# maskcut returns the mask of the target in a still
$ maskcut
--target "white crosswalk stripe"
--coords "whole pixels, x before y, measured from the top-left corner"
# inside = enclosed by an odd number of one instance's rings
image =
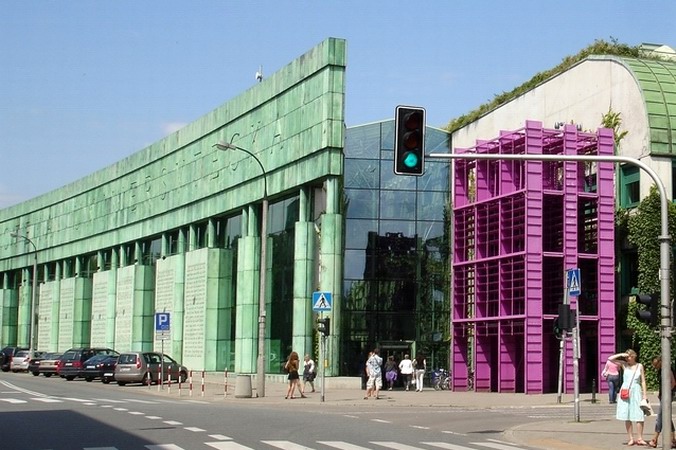
[[[218,450],[254,450],[250,447],[244,446],[240,444],[230,441],[221,441],[217,442],[205,442],[205,444],[209,446]]]
[[[310,448],[302,445],[293,443],[289,441],[260,441],[266,444],[283,450],[311,450]]]
[[[381,442],[373,441],[370,443],[381,446],[395,450],[421,450],[421,448],[395,442]]]
[[[472,448],[450,443],[440,442],[423,442],[423,444],[439,448],[450,450],[474,450]]]
[[[318,441],[318,443],[331,447],[340,449],[345,450],[371,450],[367,448],[355,445],[340,441]]]
[[[19,399],[11,398],[0,398],[0,401],[2,401],[13,404],[17,404],[28,403],[26,402],[28,401]]]
[[[41,397],[37,398],[31,398],[30,400],[46,403],[63,403],[63,401],[58,399],[46,397]]]
[[[150,450],[186,450],[174,444],[161,444],[159,445],[147,445],[144,447]]]
[[[513,450],[518,449],[518,447],[492,442],[473,442],[472,445],[477,445],[477,446],[489,448],[497,450]]]

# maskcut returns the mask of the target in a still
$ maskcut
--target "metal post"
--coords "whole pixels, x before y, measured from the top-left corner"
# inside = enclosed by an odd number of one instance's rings
[[[579,296],[576,300],[576,321],[575,330],[573,331],[574,345],[573,351],[574,355],[573,365],[574,371],[574,414],[576,422],[580,422],[580,401],[579,378],[580,341],[580,309]]]
[[[322,334],[321,341],[321,363],[322,367],[321,392],[320,398],[321,402],[325,402],[325,382],[326,360],[325,362],[326,354],[326,335]]]
[[[34,342],[35,318],[35,309],[37,290],[37,248],[34,242],[29,238],[27,236],[16,233],[10,233],[10,237],[21,238],[33,247],[33,253],[34,255],[33,264],[32,283],[31,292],[30,319],[29,340],[29,354],[32,359],[33,356],[34,348],[35,340]]]
[[[664,184],[655,171],[645,163],[635,158],[616,155],[553,155],[531,154],[484,154],[470,153],[454,154],[432,153],[429,158],[454,159],[510,160],[561,161],[582,161],[595,162],[626,163],[634,165],[645,171],[653,180],[660,194],[660,234],[658,238],[660,242],[660,265],[659,274],[661,291],[660,314],[661,353],[662,361],[671,361],[671,335],[670,268],[670,240],[668,222],[668,200]],[[669,420],[672,415],[672,404],[667,399],[671,398],[671,364],[663,364],[661,374],[662,385],[661,392],[661,398],[665,399],[660,405],[663,420]],[[668,425],[663,428],[662,442],[664,450],[670,449],[672,438],[672,431]]]
[[[558,389],[557,403],[562,403],[563,383],[563,379],[565,359],[565,346],[567,331],[563,328],[560,342],[559,355]],[[563,304],[565,305],[569,304],[568,290],[568,286],[564,284],[563,293]],[[564,270],[563,279],[567,279],[566,276],[566,272]]]
[[[257,360],[256,387],[257,397],[265,397],[265,340],[266,318],[266,290],[267,234],[267,214],[269,205],[267,191],[267,173],[262,163],[258,157],[250,151],[246,149],[233,144],[232,141],[240,133],[236,133],[232,136],[230,144],[222,141],[212,146],[220,150],[239,150],[245,152],[257,162],[261,170],[263,177],[264,187],[262,203],[261,222],[260,264],[259,285],[258,352]]]

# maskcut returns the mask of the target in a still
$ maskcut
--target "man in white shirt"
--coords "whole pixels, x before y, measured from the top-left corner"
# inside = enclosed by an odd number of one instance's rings
[[[399,365],[400,373],[402,374],[405,388],[406,391],[408,391],[411,383],[411,378],[414,371],[413,367],[412,362],[409,355],[405,354],[402,360]]]

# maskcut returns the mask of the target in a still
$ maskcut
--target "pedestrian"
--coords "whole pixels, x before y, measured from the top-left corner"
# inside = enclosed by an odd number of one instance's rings
[[[604,368],[601,375],[605,378],[608,385],[609,403],[613,404],[617,402],[616,399],[620,384],[620,365],[616,362],[608,359],[605,364]]]
[[[394,383],[397,379],[398,373],[398,368],[393,355],[389,355],[387,360],[385,364],[385,377],[388,384],[388,390],[392,391]]]
[[[297,387],[302,398],[306,398],[301,389],[299,385],[299,357],[298,352],[292,351],[284,367],[288,374],[287,378],[289,382],[285,399],[294,399],[294,392]]]
[[[657,447],[658,439],[662,431],[662,410],[661,404],[657,414],[655,425],[655,433],[652,439],[648,442],[648,446],[655,448]],[[662,362],[661,357],[658,356],[652,359],[652,367],[660,374],[662,366]],[[676,379],[674,376],[673,371],[670,371],[670,378],[671,392],[673,392],[676,387]],[[676,438],[673,433],[675,430],[673,419],[671,421],[672,439],[671,448],[676,448]],[[658,377],[659,383],[658,398],[661,402],[661,395],[662,381],[661,376]]]
[[[366,363],[366,367],[368,372],[369,377],[367,381],[367,395],[363,398],[366,399],[372,395],[376,400],[379,399],[379,392],[382,387],[382,371],[381,366],[383,361],[379,354],[379,349],[375,348]]]
[[[314,361],[311,359],[309,354],[306,354],[304,357],[303,384],[302,385],[301,394],[304,394],[307,382],[311,387],[311,392],[315,393],[314,382],[316,375],[316,367]]]
[[[637,355],[634,350],[630,349],[625,352],[616,354],[609,357],[609,359],[618,363],[623,366],[623,380],[620,391],[620,398],[617,404],[616,415],[616,419],[624,421],[628,439],[626,445],[630,446],[637,445],[647,445],[643,438],[644,422],[644,413],[641,407],[641,401],[647,399],[647,392],[644,368],[637,360]],[[634,433],[633,426],[634,421],[636,424],[636,433]]]
[[[423,392],[423,381],[424,375],[426,371],[426,360],[424,356],[419,353],[413,362],[413,366],[415,370],[415,376],[416,392]]]
[[[402,360],[399,365],[399,369],[403,378],[403,382],[405,387],[405,390],[408,391],[410,386],[411,382],[412,375],[414,371],[412,362],[410,358],[409,354],[405,354]]]

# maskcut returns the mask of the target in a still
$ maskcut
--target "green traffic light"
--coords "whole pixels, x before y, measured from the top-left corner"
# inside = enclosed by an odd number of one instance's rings
[[[419,161],[418,155],[413,152],[408,152],[405,156],[405,157],[403,161],[404,165],[408,168],[413,168],[417,166]]]

